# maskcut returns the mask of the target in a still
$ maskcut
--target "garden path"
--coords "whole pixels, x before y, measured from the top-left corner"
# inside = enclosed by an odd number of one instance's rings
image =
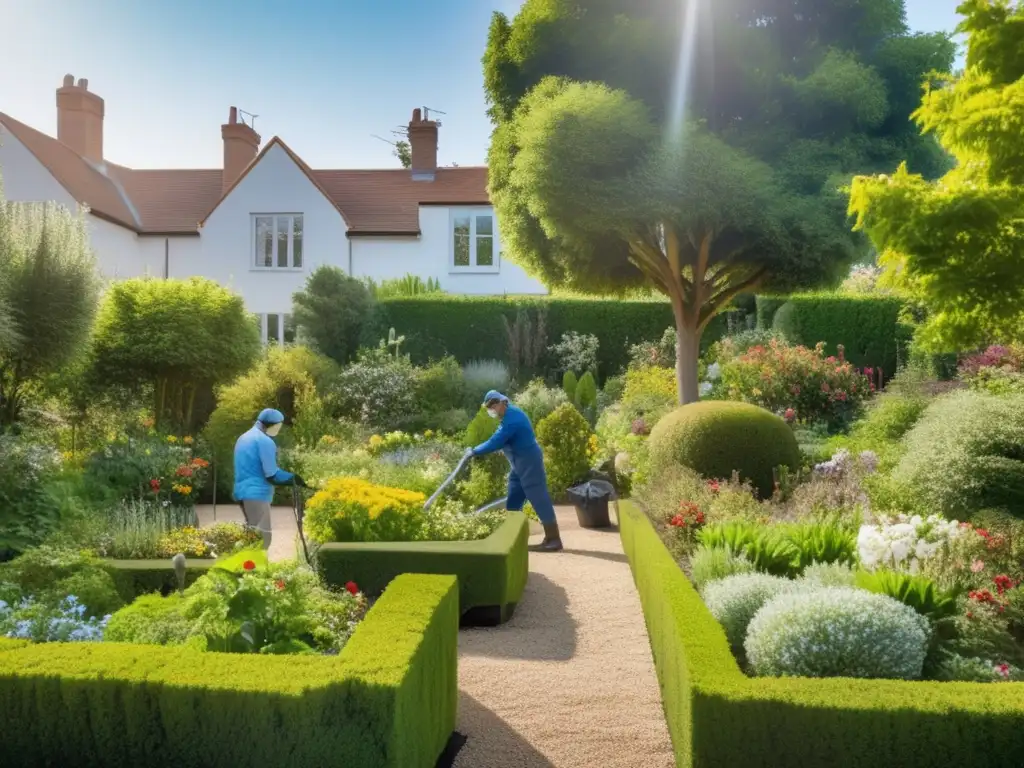
[[[273,535],[268,555],[271,561],[281,561],[295,558],[297,553],[297,528],[292,507],[273,507],[271,515]],[[215,515],[213,505],[197,505],[197,513],[200,526],[205,527],[217,522],[231,522],[244,523],[244,517],[238,505],[233,503],[217,505]]]
[[[454,768],[672,768],[675,764],[641,607],[617,530],[581,530],[572,507],[559,507],[558,516],[566,550],[558,554],[531,553],[529,582],[513,619],[499,628],[461,630],[459,665],[460,694],[458,732],[468,739],[454,760]]]

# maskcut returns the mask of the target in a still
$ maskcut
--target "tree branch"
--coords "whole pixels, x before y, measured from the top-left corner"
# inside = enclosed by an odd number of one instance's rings
[[[767,269],[759,269],[745,279],[724,288],[710,298],[700,312],[699,326],[702,330],[716,313],[718,309],[738,294],[755,287],[767,276]]]

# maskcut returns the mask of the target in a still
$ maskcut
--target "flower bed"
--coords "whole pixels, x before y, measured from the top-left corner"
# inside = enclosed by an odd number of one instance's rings
[[[320,568],[328,584],[340,586],[353,579],[368,595],[379,593],[401,573],[455,574],[459,579],[459,609],[467,623],[493,624],[508,621],[524,591],[528,573],[528,520],[522,513],[507,513],[504,522],[486,538],[473,541],[354,542],[322,544],[318,553]]]
[[[726,766],[786,768],[899,766],[903,768],[944,765],[1017,766],[1024,746],[1024,683],[994,685],[838,678],[746,677],[731,650],[724,627],[716,620],[664,544],[646,515],[631,503],[621,503],[620,533],[641,599],[678,764],[695,768]]]
[[[453,577],[437,575],[403,575],[392,582],[337,657],[245,655],[201,652],[193,649],[111,643],[33,644],[17,640],[0,640],[0,736],[5,748],[5,766],[67,765],[84,766],[137,765],[333,765],[372,768],[433,768],[454,727],[457,701],[457,591]]]

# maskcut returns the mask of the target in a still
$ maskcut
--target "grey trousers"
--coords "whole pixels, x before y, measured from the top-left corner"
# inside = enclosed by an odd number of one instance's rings
[[[258,500],[243,500],[240,504],[246,523],[250,527],[260,531],[263,537],[264,549],[269,549],[272,537],[271,506],[269,502]]]

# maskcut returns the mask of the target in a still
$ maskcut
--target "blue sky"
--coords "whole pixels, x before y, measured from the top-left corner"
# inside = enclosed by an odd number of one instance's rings
[[[133,167],[220,167],[222,149],[219,129],[232,105],[259,115],[255,126],[265,141],[278,134],[314,168],[394,167],[390,147],[372,136],[391,138],[390,130],[407,122],[414,107],[425,106],[442,111],[440,162],[467,165],[484,163],[489,136],[480,62],[492,11],[515,12],[522,0],[294,0],[290,3],[243,0],[0,0],[0,110],[53,135],[56,131],[55,90],[67,72],[90,80],[90,88],[106,99],[105,154],[109,160]],[[959,0],[906,0],[912,28],[925,31],[953,29]]]

